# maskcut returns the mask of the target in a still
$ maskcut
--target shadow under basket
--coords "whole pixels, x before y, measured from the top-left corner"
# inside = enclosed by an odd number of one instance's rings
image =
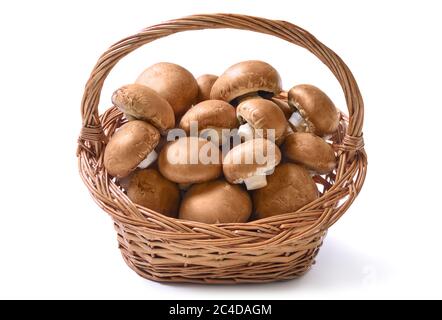
[[[116,43],[103,54],[94,68],[86,85],[81,107],[83,124],[78,143],[79,172],[96,203],[112,217],[118,236],[119,247],[128,266],[144,278],[164,282],[221,283],[259,283],[290,279],[300,276],[311,268],[327,231],[346,211],[359,193],[366,174],[367,160],[362,138],[363,102],[356,82],[351,72],[342,60],[331,50],[302,28],[287,22],[234,14],[210,14],[191,16],[155,25]],[[103,84],[108,74],[120,59],[141,46],[163,37],[183,31],[220,28],[248,30],[275,36],[306,49],[319,58],[331,71],[340,83],[344,93],[348,109],[348,117],[341,112],[341,120],[339,130],[331,139],[338,156],[338,168],[331,174],[313,177],[321,190],[321,197],[297,211],[246,223],[237,223],[212,225],[170,218],[133,203],[105,170],[103,164],[103,152],[109,138],[124,121],[123,115],[115,108],[111,108],[100,116],[97,111]],[[281,94],[280,99],[286,99],[286,94]]]

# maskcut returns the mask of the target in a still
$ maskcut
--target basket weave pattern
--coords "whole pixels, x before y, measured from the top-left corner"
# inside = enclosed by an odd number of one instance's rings
[[[136,272],[143,277],[158,281],[217,283],[263,282],[290,279],[304,274],[312,265],[328,229],[345,213],[360,191],[366,174],[367,160],[362,137],[363,111],[363,101],[354,77],[343,61],[331,50],[302,28],[287,22],[234,14],[213,14],[209,15],[196,15],[151,26],[134,35],[117,42],[100,57],[86,85],[81,107],[83,124],[78,143],[78,158],[80,175],[96,203],[110,215],[115,223],[119,244],[124,260]],[[170,218],[132,203],[103,167],[103,152],[109,138],[124,121],[122,113],[113,107],[100,116],[97,111],[103,84],[108,74],[119,60],[134,50],[157,39],[182,31],[227,28],[248,30],[271,35],[307,49],[321,60],[333,73],[341,85],[346,99],[349,117],[342,114],[339,130],[333,138],[333,145],[338,155],[338,168],[328,176],[314,176],[316,183],[322,186],[320,198],[297,211],[246,223],[212,225]],[[287,98],[283,93],[280,98]]]

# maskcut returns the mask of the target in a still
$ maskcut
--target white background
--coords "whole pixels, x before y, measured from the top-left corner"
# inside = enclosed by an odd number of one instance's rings
[[[438,1],[170,1],[68,1],[1,1],[0,8],[0,100],[2,115],[0,126],[1,147],[0,222],[0,298],[72,298],[215,299],[390,298],[441,298],[442,268],[440,229],[442,222],[441,193],[441,144],[442,88],[441,9]],[[353,71],[365,99],[366,111],[364,132],[369,161],[368,176],[361,194],[345,216],[330,230],[313,269],[301,279],[266,285],[210,286],[154,283],[140,278],[125,265],[119,253],[111,219],[95,205],[78,175],[75,153],[81,122],[79,108],[84,85],[98,57],[109,45],[149,25],[194,13],[212,12],[241,13],[291,21],[305,28],[338,53]],[[133,81],[140,71],[154,62],[169,61],[183,65],[197,75],[204,73],[220,73],[232,63],[247,59],[260,59],[270,62],[280,71],[286,89],[298,83],[313,83],[325,90],[342,109],[346,107],[338,84],[329,71],[312,55],[279,39],[247,32],[223,30],[181,33],[149,44],[122,60],[110,75],[103,89],[101,111],[110,105],[110,94],[116,87]]]

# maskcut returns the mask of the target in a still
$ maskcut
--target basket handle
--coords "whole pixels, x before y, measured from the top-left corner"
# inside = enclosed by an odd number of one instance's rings
[[[82,128],[79,140],[79,147],[84,149],[88,152],[98,156],[106,140],[100,120],[98,112],[101,91],[106,78],[118,61],[131,52],[144,45],[157,39],[179,32],[191,30],[214,29],[226,28],[246,30],[272,35],[307,49],[321,60],[332,72],[340,83],[344,93],[349,114],[349,125],[341,147],[342,151],[352,152],[363,149],[362,131],[364,111],[363,102],[358,86],[351,72],[339,56],[302,28],[288,22],[235,14],[206,14],[204,15],[193,15],[180,19],[172,20],[149,27],[136,34],[119,41],[109,48],[100,58],[94,68],[86,85],[81,104]]]

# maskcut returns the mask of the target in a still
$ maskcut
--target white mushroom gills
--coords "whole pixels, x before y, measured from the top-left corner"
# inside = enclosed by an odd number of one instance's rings
[[[267,184],[266,175],[255,175],[248,178],[244,179],[244,182],[246,186],[247,190],[253,190],[262,188],[266,186]]]
[[[144,169],[150,166],[158,157],[158,155],[156,151],[154,149],[153,151],[149,153],[143,161],[141,161],[137,168]]]
[[[242,137],[244,137],[244,140],[247,141],[253,139],[253,129],[248,122],[238,127],[238,132],[237,134]]]

